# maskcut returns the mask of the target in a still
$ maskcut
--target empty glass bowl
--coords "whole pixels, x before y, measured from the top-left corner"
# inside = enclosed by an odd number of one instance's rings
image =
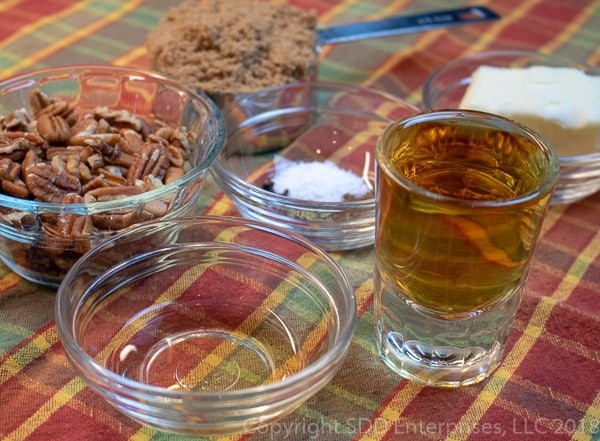
[[[226,143],[211,171],[219,185],[232,200],[243,216],[297,232],[327,250],[341,250],[362,247],[373,243],[375,203],[373,188],[374,147],[378,136],[391,121],[417,112],[416,108],[400,99],[376,90],[352,85],[320,82],[305,82],[267,89],[241,97],[223,109],[228,135]]]
[[[600,75],[600,70],[585,65],[577,63],[556,55],[551,55],[528,51],[520,51],[507,50],[476,53],[455,59],[441,66],[430,74],[423,87],[423,104],[426,109],[451,109],[459,107],[463,96],[471,82],[471,75],[481,65],[499,67],[517,67],[521,68],[538,65],[554,67],[567,67],[584,71],[590,75]],[[597,152],[579,155],[559,155],[561,169],[558,181],[550,205],[566,204],[578,201],[600,190],[600,139]],[[568,151],[571,146],[556,146],[562,151]]]
[[[219,110],[209,98],[164,77],[136,69],[108,66],[69,66],[39,70],[0,82],[0,140],[1,182],[3,191],[6,184],[27,182],[29,176],[37,179],[38,187],[71,198],[71,203],[63,203],[61,199],[47,201],[35,195],[16,197],[4,191],[0,192],[0,257],[7,266],[23,277],[41,284],[57,286],[72,264],[87,251],[131,224],[155,218],[192,214],[208,171],[224,142],[225,126]],[[194,137],[185,156],[180,157],[179,177],[169,182],[159,180],[157,173],[130,182],[124,167],[145,156],[127,151],[121,133],[127,132],[128,139],[145,136],[149,127],[139,123],[141,117],[149,124],[156,122],[183,128]],[[46,134],[47,142],[36,135],[42,132],[41,117],[36,125],[26,117],[23,108],[31,117],[36,111],[30,95],[36,90],[57,102],[44,108],[48,120],[65,121],[74,115],[61,109],[62,104],[70,105],[75,115],[90,125],[67,128],[53,124],[68,135],[59,139],[50,133]],[[33,153],[46,161],[37,171],[37,177],[24,163],[17,165],[24,155]],[[185,142],[175,136],[167,141],[169,152],[182,152],[175,144]],[[22,173],[10,182],[5,170],[16,170],[19,166]],[[9,144],[16,139],[27,151],[12,151]],[[40,145],[18,140],[31,139]],[[150,144],[160,142],[155,138],[148,140]],[[137,192],[142,186],[148,190]],[[148,163],[155,157],[147,156]]]
[[[69,271],[59,287],[56,303],[56,323],[68,358],[74,368],[90,387],[115,407],[138,422],[163,431],[184,434],[211,435],[250,431],[287,415],[327,384],[340,368],[350,343],[356,320],[356,302],[347,279],[337,264],[323,251],[297,235],[249,220],[225,217],[190,217],[153,221],[137,225],[103,243],[82,257]]]

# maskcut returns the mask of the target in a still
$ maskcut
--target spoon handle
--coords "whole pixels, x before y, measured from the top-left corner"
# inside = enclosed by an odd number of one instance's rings
[[[396,16],[374,21],[361,22],[321,29],[317,30],[317,48],[327,44],[343,43],[358,40],[417,32],[459,25],[480,23],[498,19],[501,17],[489,9],[481,6],[466,7],[402,16]]]

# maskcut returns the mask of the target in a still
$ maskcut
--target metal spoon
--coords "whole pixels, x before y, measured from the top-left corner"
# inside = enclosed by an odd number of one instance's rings
[[[484,6],[472,6],[403,16],[394,16],[374,21],[360,22],[317,30],[317,50],[327,44],[343,43],[365,39],[404,34],[460,25],[481,23],[499,19],[499,15]]]

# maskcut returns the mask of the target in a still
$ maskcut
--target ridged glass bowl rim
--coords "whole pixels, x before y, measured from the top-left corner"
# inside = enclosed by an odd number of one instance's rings
[[[100,201],[88,203],[61,204],[24,199],[0,194],[0,206],[10,207],[11,209],[39,213],[92,214],[121,209],[128,209],[168,196],[173,192],[189,184],[208,171],[216,159],[225,141],[226,135],[226,126],[221,112],[214,102],[205,94],[195,90],[159,74],[141,69],[106,65],[90,65],[83,64],[49,68],[32,71],[9,78],[0,82],[0,92],[7,87],[19,83],[34,81],[38,78],[49,75],[72,74],[87,71],[109,72],[124,75],[141,76],[166,85],[173,89],[185,94],[193,101],[202,105],[212,119],[206,124],[211,124],[214,136],[206,147],[207,153],[203,161],[195,166],[178,179],[161,187],[135,195],[108,201]]]
[[[375,197],[349,201],[336,202],[311,201],[303,199],[293,198],[263,189],[242,179],[232,170],[224,164],[218,156],[211,170],[227,189],[237,194],[242,192],[266,203],[273,204],[292,210],[315,210],[320,212],[363,209],[372,208],[375,204]],[[261,96],[280,93],[286,90],[302,92],[308,90],[324,90],[330,92],[342,92],[358,96],[365,95],[377,96],[398,104],[416,114],[419,109],[400,98],[386,92],[363,86],[337,82],[321,81],[305,81],[267,88],[250,94],[246,94],[229,103],[222,111],[225,119],[236,106],[242,106],[255,100],[260,100]],[[235,127],[228,127],[228,136],[238,130],[272,118],[281,115],[317,112],[345,114],[355,116],[373,118],[384,123],[391,124],[392,120],[386,117],[366,110],[362,111],[327,105],[311,105],[307,106],[295,106],[268,110],[252,116]]]
[[[196,216],[147,221],[135,225],[114,237],[103,242],[80,258],[67,273],[58,289],[55,304],[55,322],[65,350],[78,366],[85,366],[85,378],[92,379],[95,386],[102,385],[101,389],[113,387],[133,395],[142,396],[150,403],[166,399],[196,402],[207,402],[215,409],[227,407],[233,403],[240,404],[246,399],[254,399],[259,396],[272,396],[301,387],[313,378],[322,378],[334,368],[339,367],[338,361],[344,358],[351,341],[357,319],[357,309],[356,300],[348,279],[339,264],[323,250],[298,234],[256,221],[230,216]],[[346,315],[340,315],[336,321],[336,337],[331,346],[320,358],[300,371],[292,374],[282,380],[267,384],[231,391],[214,392],[178,391],[151,385],[123,377],[100,365],[77,345],[74,335],[74,321],[67,316],[66,311],[70,304],[70,298],[67,287],[77,275],[78,271],[86,265],[86,260],[93,255],[111,247],[122,238],[137,235],[157,225],[171,223],[191,223],[200,224],[205,221],[221,222],[229,226],[244,226],[274,235],[279,239],[284,239],[306,248],[307,252],[313,253],[325,263],[340,282],[347,308]],[[79,305],[85,300],[80,298]],[[224,244],[215,240],[215,244]],[[254,402],[251,407],[258,405]]]
[[[515,58],[530,59],[534,61],[546,62],[552,65],[557,66],[571,67],[594,75],[600,76],[600,69],[585,63],[575,61],[561,55],[545,53],[527,50],[507,50],[495,50],[478,52],[459,57],[445,63],[433,70],[423,85],[422,92],[423,105],[425,110],[434,110],[431,102],[432,96],[431,92],[437,79],[442,73],[465,64],[471,64],[477,62],[483,65],[485,60],[498,60],[504,58]],[[566,156],[559,156],[559,162],[567,164],[578,164],[583,165],[600,161],[600,152],[582,155]]]

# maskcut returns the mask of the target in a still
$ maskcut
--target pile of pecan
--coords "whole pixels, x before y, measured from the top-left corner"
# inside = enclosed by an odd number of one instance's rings
[[[195,142],[193,135],[182,126],[173,126],[160,121],[145,119],[127,111],[98,108],[88,112],[80,112],[66,101],[49,96],[38,89],[33,89],[30,95],[30,111],[22,108],[0,117],[0,192],[14,197],[60,204],[83,203],[112,200],[139,194],[167,184],[181,177],[190,167],[190,154]],[[30,213],[11,212],[10,207],[4,207],[0,215],[0,221],[22,229],[39,228],[48,238],[43,246],[58,267],[71,266],[72,258],[62,265],[59,258],[66,253],[74,252],[76,257],[89,249],[89,241],[85,239],[99,232],[119,230],[141,220],[156,218],[166,213],[171,201],[155,200],[146,205],[116,212],[91,214],[46,214],[35,220]],[[41,258],[28,250],[26,260]],[[59,238],[53,246],[52,237]]]

